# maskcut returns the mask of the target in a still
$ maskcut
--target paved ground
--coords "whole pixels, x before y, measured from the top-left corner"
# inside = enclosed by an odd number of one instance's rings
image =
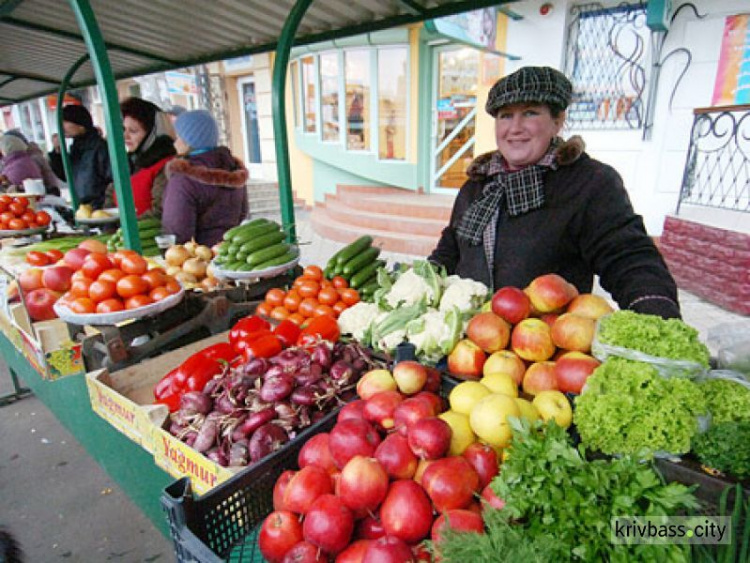
[[[60,561],[88,563],[113,561],[125,563],[174,561],[174,555],[170,541],[163,537],[40,402],[34,396],[0,408],[0,524],[10,528],[22,542],[28,562],[41,563]],[[731,314],[683,291],[681,298],[684,318],[706,338],[711,328],[726,322],[747,321],[747,317]],[[315,263],[321,264],[342,245],[321,239],[314,235],[304,212],[298,215],[298,233],[303,243],[303,264]],[[10,380],[5,366],[0,361],[0,396],[10,391]],[[390,261],[405,261],[411,258],[403,255],[387,254]]]

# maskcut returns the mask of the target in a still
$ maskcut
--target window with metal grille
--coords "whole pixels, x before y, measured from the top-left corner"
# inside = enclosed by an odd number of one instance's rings
[[[599,3],[574,5],[571,9],[571,21],[568,29],[566,63],[566,74],[573,83],[573,99],[567,111],[568,126],[574,129],[637,129],[642,126],[645,106],[646,65],[649,31],[646,25],[646,2],[633,3],[622,3],[612,7],[605,7]]]

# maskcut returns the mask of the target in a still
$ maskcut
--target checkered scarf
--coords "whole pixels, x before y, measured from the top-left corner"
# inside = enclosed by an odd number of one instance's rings
[[[457,227],[457,235],[475,246],[483,242],[489,268],[493,271],[497,219],[501,204],[505,205],[510,216],[517,216],[541,207],[544,202],[544,177],[548,169],[556,169],[556,149],[560,142],[556,139],[551,145],[546,154],[536,164],[517,171],[508,171],[506,161],[499,152],[495,152],[485,166],[478,169],[476,173],[483,174],[490,179],[482,189],[482,196],[470,205]]]

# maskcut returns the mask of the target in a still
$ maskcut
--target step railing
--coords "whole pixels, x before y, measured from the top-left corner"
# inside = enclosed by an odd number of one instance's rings
[[[682,204],[687,204],[750,213],[750,105],[732,106],[695,109],[691,136],[677,209],[677,215]]]

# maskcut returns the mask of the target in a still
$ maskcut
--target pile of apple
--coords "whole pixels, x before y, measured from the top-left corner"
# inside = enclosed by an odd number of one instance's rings
[[[467,338],[460,341],[448,357],[448,371],[460,379],[475,380],[495,374],[507,374],[527,396],[536,396],[545,391],[579,394],[589,376],[601,363],[590,354],[597,318],[614,311],[606,299],[595,294],[579,294],[576,288],[559,275],[547,274],[536,278],[524,289],[509,286],[501,288],[493,295],[488,310],[478,314],[469,321],[466,331]]]
[[[23,293],[24,303],[30,318],[34,322],[50,320],[57,318],[53,306],[62,295],[70,289],[73,271],[68,265],[55,265],[45,268],[33,267],[25,270],[18,276],[18,283]]]
[[[490,506],[497,508],[504,505],[487,486],[499,470],[497,451],[484,444],[458,445],[450,418],[445,418],[443,399],[437,393],[441,385],[439,371],[411,361],[397,363],[393,370],[371,370],[357,384],[358,400],[344,406],[331,432],[317,434],[304,445],[298,455],[299,471],[286,470],[276,482],[273,493],[274,511],[264,520],[259,533],[258,544],[262,554],[270,562],[304,561],[369,562],[383,563],[432,560],[423,540],[430,539],[439,547],[441,533],[446,526],[468,532],[483,533],[482,506],[477,500],[481,494]]]

